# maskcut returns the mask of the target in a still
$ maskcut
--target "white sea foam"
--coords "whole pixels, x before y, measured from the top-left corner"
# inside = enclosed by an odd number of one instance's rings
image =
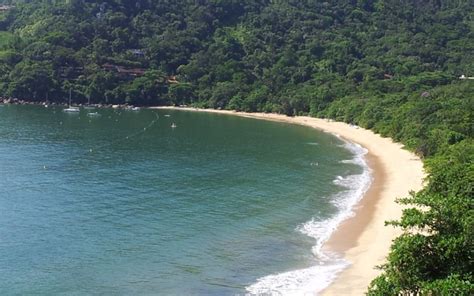
[[[333,183],[346,189],[332,197],[332,201],[338,210],[337,214],[329,219],[323,220],[319,220],[313,219],[297,227],[297,230],[315,239],[315,244],[312,249],[315,259],[316,265],[309,268],[291,271],[273,275],[266,276],[258,279],[256,283],[246,288],[249,293],[253,295],[313,295],[321,291],[327,287],[343,269],[348,267],[351,264],[337,254],[325,252],[322,248],[324,244],[341,223],[343,221],[353,215],[353,209],[363,196],[369,187],[372,179],[371,172],[364,158],[367,150],[356,144],[346,143],[343,146],[354,154],[354,158],[349,162],[364,167],[363,173],[357,175],[341,176],[337,176]]]
[[[348,159],[350,160],[341,160],[340,163],[349,164],[358,164],[357,160],[353,159]]]

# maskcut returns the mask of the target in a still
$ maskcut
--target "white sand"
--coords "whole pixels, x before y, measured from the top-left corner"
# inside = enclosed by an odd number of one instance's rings
[[[384,175],[381,185],[370,193],[375,195],[375,199],[370,199],[370,219],[364,222],[360,211],[356,211],[356,216],[348,221],[351,223],[343,223],[333,236],[337,237],[339,232],[352,232],[357,234],[352,242],[344,242],[339,238],[334,244],[348,244],[348,249],[336,248],[343,251],[345,258],[353,264],[341,273],[334,282],[327,289],[323,291],[323,295],[364,295],[370,282],[381,272],[373,267],[383,264],[388,253],[392,240],[400,234],[400,230],[384,225],[385,221],[397,219],[401,216],[402,207],[394,202],[396,198],[407,196],[410,191],[416,191],[421,189],[424,176],[423,165],[420,159],[412,153],[403,149],[402,145],[394,142],[388,138],[383,138],[369,130],[352,126],[341,122],[335,122],[309,117],[291,117],[276,114],[254,113],[189,108],[157,107],[158,108],[172,108],[182,110],[218,113],[304,125],[336,134],[352,142],[357,143],[366,148],[374,161],[369,161],[369,164],[376,163],[378,164],[371,166],[374,175]],[[364,207],[364,199],[369,197],[364,197],[360,205]]]

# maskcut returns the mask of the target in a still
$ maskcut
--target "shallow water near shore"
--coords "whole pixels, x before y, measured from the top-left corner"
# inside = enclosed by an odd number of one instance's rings
[[[340,221],[350,213],[350,208],[362,195],[371,180],[363,159],[364,150],[359,147],[345,143],[336,137],[307,127],[223,115],[166,110],[145,110],[135,111],[96,109],[98,115],[88,116],[86,110],[73,114],[64,113],[60,107],[22,106],[5,105],[0,111],[0,250],[1,294],[148,294],[181,295],[186,294],[229,295],[275,291],[286,294],[317,290],[348,263],[320,251],[321,245]]]

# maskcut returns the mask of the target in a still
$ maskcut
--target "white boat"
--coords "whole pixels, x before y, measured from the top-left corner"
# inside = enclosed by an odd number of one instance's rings
[[[86,114],[88,115],[86,116],[93,117],[97,117],[102,115],[97,112],[91,112]]]
[[[130,110],[135,111],[139,111],[140,109],[140,107],[132,107],[132,109]]]
[[[88,97],[88,100],[87,105],[83,106],[83,108],[87,110],[91,110],[95,109],[95,106],[92,106],[90,103],[90,97]]]
[[[178,126],[174,123],[172,123],[171,128],[176,128]]]
[[[172,115],[168,114],[163,115],[166,117],[170,117]]]
[[[62,111],[70,113],[75,113],[80,112],[80,108],[75,106],[70,106]]]
[[[69,95],[69,107],[63,110],[65,112],[71,113],[75,113],[80,112],[80,108],[75,106],[71,106],[71,90],[70,88]]]

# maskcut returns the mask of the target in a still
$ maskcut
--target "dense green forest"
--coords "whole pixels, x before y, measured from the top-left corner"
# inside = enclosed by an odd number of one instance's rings
[[[424,158],[429,175],[425,189],[399,201],[416,207],[405,211],[402,220],[390,222],[406,232],[394,242],[382,275],[373,281],[369,289],[369,295],[474,295],[473,270],[474,206],[473,202],[474,166],[474,80],[459,79],[460,75],[474,76],[474,2],[469,0],[386,0],[282,1],[272,0],[248,1],[226,0],[107,0],[101,1],[79,0],[12,1],[4,1],[0,15],[0,96],[35,101],[66,102],[70,89],[76,102],[149,105],[192,105],[200,107],[283,113],[289,115],[310,115],[335,119],[360,125],[401,142]]]

